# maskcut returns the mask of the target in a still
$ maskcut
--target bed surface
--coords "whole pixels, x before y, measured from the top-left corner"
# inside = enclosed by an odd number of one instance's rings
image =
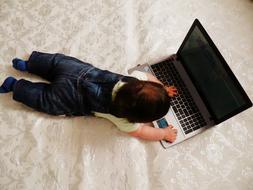
[[[213,189],[218,190],[250,190],[253,186],[253,116],[253,111],[250,109],[197,136],[166,150],[163,149],[159,142],[150,142],[133,138],[121,132],[109,121],[92,117],[56,117],[37,112],[19,103],[12,100],[12,93],[0,94],[0,190],[45,190],[77,190],[82,189],[93,190],[137,190],[141,189],[160,190],[190,190],[194,189],[209,190]],[[98,67],[126,75],[128,69],[138,64],[153,63],[176,52],[192,23],[195,18],[199,19],[219,49],[250,98],[253,99],[253,3],[249,0],[204,0],[200,1],[194,0],[185,1],[159,0],[99,0],[87,1],[75,0],[71,1],[65,0],[45,1],[35,0],[25,1],[1,0],[0,7],[0,82],[10,75],[35,81],[44,81],[39,77],[14,70],[11,66],[11,60],[15,57],[26,59],[33,50],[53,53],[58,52],[77,57]]]

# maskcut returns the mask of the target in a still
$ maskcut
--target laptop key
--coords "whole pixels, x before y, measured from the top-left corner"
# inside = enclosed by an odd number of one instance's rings
[[[185,134],[188,134],[194,130],[190,129],[186,131],[185,130]]]
[[[185,113],[180,109],[179,108],[179,112],[181,115]]]
[[[173,107],[174,112],[177,113],[178,113],[178,111],[176,107]]]
[[[196,130],[200,128],[200,126],[197,126],[192,129],[195,130]]]

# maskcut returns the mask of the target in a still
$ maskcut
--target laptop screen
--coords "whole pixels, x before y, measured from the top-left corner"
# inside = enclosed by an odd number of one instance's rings
[[[237,80],[222,56],[208,35],[199,22],[195,21],[186,38],[185,39],[178,52],[178,56],[183,65],[193,82],[206,105],[216,124],[221,122],[230,117],[251,106],[251,102]]]

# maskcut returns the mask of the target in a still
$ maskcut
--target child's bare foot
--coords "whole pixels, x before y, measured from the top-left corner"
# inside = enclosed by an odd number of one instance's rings
[[[164,128],[164,129],[166,133],[165,137],[164,141],[165,140],[171,143],[175,141],[176,139],[177,133],[177,129],[176,129],[171,125],[170,125],[166,128]]]

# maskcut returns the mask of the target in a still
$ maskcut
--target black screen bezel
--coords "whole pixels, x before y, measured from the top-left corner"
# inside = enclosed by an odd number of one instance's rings
[[[196,82],[189,71],[188,71],[182,58],[180,54],[184,46],[191,34],[195,27],[198,27],[201,32],[206,39],[210,46],[214,51],[214,52],[220,60],[224,69],[226,70],[231,79],[234,83],[236,88],[240,91],[245,101],[245,104],[244,104],[228,114],[220,118],[216,117],[207,100],[197,85],[195,86],[199,94],[206,106],[208,110],[211,115],[210,119],[214,121],[215,124],[218,124],[245,110],[251,107],[252,106],[252,102],[251,101],[237,79],[227,63],[214,43],[198,19],[195,19],[183,42],[177,52],[177,57],[180,61],[193,83],[197,83]]]

